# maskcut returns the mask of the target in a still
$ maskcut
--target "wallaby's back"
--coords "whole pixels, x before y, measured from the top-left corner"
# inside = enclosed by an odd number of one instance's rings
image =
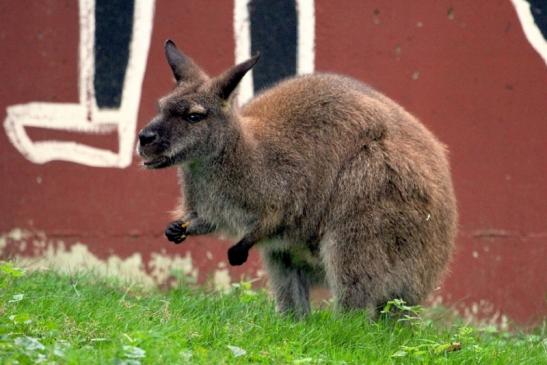
[[[372,309],[397,295],[411,303],[419,302],[433,289],[450,256],[456,229],[456,207],[445,148],[423,125],[393,101],[367,86],[347,77],[328,74],[317,74],[289,79],[259,95],[242,109],[243,126],[253,137],[264,159],[264,167],[271,176],[271,183],[279,187],[276,196],[283,200],[286,230],[292,232],[294,240],[309,241],[318,238],[318,250],[323,259],[327,276],[332,288],[340,287],[339,299],[343,306],[353,307],[352,303],[369,302]],[[346,283],[362,283],[363,276],[375,278],[367,289]],[[272,248],[266,247],[267,256]]]

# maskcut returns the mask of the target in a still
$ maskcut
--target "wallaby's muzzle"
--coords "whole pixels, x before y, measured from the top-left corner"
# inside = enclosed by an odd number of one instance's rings
[[[158,134],[155,132],[144,129],[138,134],[140,146],[145,146],[150,144],[154,142],[158,139]]]
[[[170,166],[170,158],[164,154],[168,146],[165,142],[162,142],[158,132],[149,127],[145,127],[139,132],[137,150],[143,161],[143,165],[148,168],[155,169]]]

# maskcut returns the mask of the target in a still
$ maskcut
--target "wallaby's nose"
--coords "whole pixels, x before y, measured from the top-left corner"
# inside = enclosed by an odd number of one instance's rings
[[[148,130],[141,130],[138,135],[139,139],[140,145],[143,146],[150,144],[157,140],[158,136],[156,132]]]

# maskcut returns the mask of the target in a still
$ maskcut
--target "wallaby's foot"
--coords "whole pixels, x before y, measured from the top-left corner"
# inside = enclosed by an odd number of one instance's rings
[[[230,265],[234,266],[238,266],[241,265],[246,262],[248,258],[249,248],[247,245],[241,244],[236,244],[228,249],[228,258]]]
[[[188,222],[184,222],[181,220],[172,221],[168,226],[165,231],[165,235],[169,241],[174,242],[175,244],[179,244],[187,238],[186,231],[189,224]]]

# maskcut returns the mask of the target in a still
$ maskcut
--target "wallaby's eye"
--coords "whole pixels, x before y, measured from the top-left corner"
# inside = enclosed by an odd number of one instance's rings
[[[195,123],[205,119],[206,115],[207,114],[197,113],[191,113],[187,115],[185,119],[189,122],[191,123]]]

